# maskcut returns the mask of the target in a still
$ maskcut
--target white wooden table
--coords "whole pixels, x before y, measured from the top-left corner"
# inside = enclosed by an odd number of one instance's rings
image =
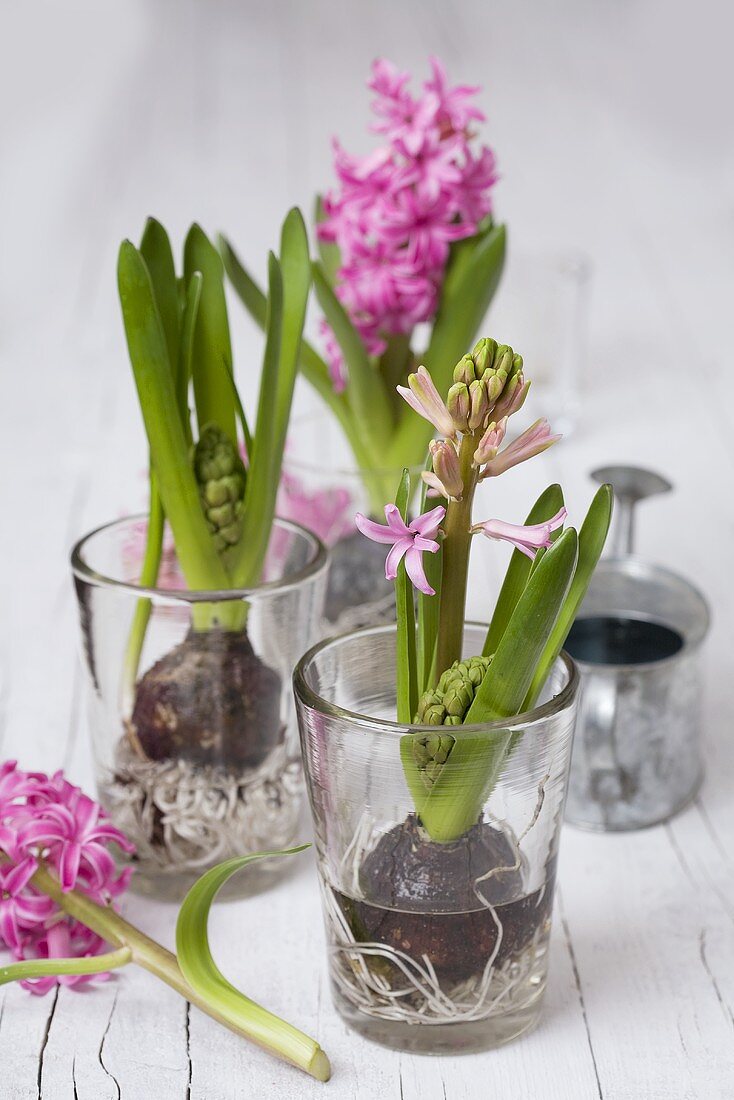
[[[146,213],[159,215],[179,238],[191,218],[228,232],[261,272],[282,211],[330,182],[329,135],[339,133],[348,147],[362,148],[367,97],[362,85],[372,56],[384,54],[422,73],[430,51],[442,54],[454,78],[480,82],[503,175],[496,202],[519,247],[582,247],[596,267],[583,428],[546,459],[513,474],[496,491],[497,514],[518,519],[533,492],[552,477],[563,481],[576,516],[590,495],[587,471],[600,462],[634,459],[672,477],[679,491],[648,504],[640,524],[640,550],[690,575],[711,597],[715,619],[707,657],[706,782],[694,805],[670,824],[628,836],[592,836],[565,829],[546,1012],[538,1031],[514,1045],[482,1056],[434,1060],[385,1052],[348,1033],[330,1005],[314,868],[304,857],[291,879],[263,898],[219,907],[213,919],[216,953],[224,969],[243,989],[318,1036],[333,1061],[333,1082],[319,1086],[217,1027],[151,978],[130,968],[102,987],[35,998],[15,986],[0,990],[0,1096],[5,1100],[280,1097],[535,1100],[723,1100],[734,1096],[734,753],[732,742],[734,455],[732,292],[734,288],[734,158],[731,127],[731,16],[708,0],[680,10],[665,0],[558,4],[442,0],[361,3],[136,0],[2,6],[0,210],[0,447],[2,539],[0,543],[0,755],[46,771],[63,765],[75,781],[92,786],[90,755],[82,717],[68,548],[81,531],[141,505],[144,447],[117,314],[114,266],[119,239],[139,236]],[[175,910],[129,896],[125,914],[168,944]],[[244,389],[259,339],[238,320],[235,345]],[[488,547],[488,579],[501,568]]]

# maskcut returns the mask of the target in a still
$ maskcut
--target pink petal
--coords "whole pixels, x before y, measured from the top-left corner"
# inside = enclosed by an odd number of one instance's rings
[[[385,566],[385,575],[387,580],[394,580],[397,575],[397,571],[399,563],[403,557],[413,547],[412,539],[405,538],[396,542],[387,555]]]
[[[75,884],[79,869],[81,854],[81,845],[75,842],[71,842],[64,845],[59,859],[57,868],[62,889],[65,892],[71,890]]]
[[[407,552],[405,562],[407,574],[415,588],[427,595],[435,595],[435,591],[430,585],[426,577],[422,561],[422,554],[417,548],[413,547]]]
[[[377,543],[392,544],[395,542],[397,536],[386,526],[369,519],[361,513],[355,514],[355,524],[358,530],[369,539]]]
[[[412,521],[411,525],[411,529],[415,532],[427,538],[434,538],[437,534],[441,523],[445,517],[447,509],[443,506],[438,506],[422,514]]]

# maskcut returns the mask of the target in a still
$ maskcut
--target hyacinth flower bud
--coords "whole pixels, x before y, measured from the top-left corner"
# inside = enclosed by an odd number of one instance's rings
[[[471,384],[469,391],[471,402],[470,414],[468,423],[470,431],[475,431],[480,428],[483,428],[490,409],[487,386],[484,379],[479,379]]]
[[[471,408],[471,400],[468,386],[462,382],[453,384],[448,393],[447,402],[447,407],[453,423],[455,430],[465,433],[468,429],[468,424]]]
[[[517,412],[523,405],[530,387],[530,382],[524,380],[524,376],[521,371],[505,385],[501,398],[495,405],[492,416],[496,419],[506,418]]]
[[[485,372],[493,367],[494,359],[498,346],[496,340],[489,338],[483,338],[478,341],[473,350],[472,357],[475,367],[477,377],[481,379]]]
[[[480,467],[494,458],[498,452],[506,434],[507,422],[507,416],[498,422],[492,421],[488,426],[478,445],[473,457],[473,463],[476,467]]]
[[[475,370],[475,365],[471,355],[466,354],[458,363],[454,369],[453,376],[454,383],[463,383],[469,386],[478,376]]]
[[[460,500],[464,489],[457,452],[452,443],[444,441],[432,441],[429,446],[432,457],[433,473],[425,470],[422,474],[423,481],[445,497]]]
[[[246,471],[236,447],[227,435],[217,425],[211,424],[204,428],[194,449],[193,462],[202,508],[217,549],[221,553],[238,542],[242,532],[243,503],[246,480]]]
[[[436,688],[425,692],[419,702],[415,721],[420,724],[442,726],[460,726],[467,714],[491,661],[491,657],[479,656],[455,663],[441,677]],[[413,739],[413,756],[425,787],[430,790],[438,778],[455,744],[453,735],[435,733],[416,735]]]

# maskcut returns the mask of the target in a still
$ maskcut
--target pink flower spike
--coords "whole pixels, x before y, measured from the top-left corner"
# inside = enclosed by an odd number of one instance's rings
[[[355,516],[355,523],[360,532],[372,541],[392,545],[386,559],[385,572],[386,579],[395,580],[400,561],[405,558],[406,572],[415,588],[427,595],[435,595],[435,591],[428,583],[422,563],[423,552],[436,553],[440,544],[435,540],[446,513],[444,506],[439,506],[419,516],[409,524],[405,523],[396,504],[386,504],[385,511],[387,525],[380,524],[359,513]]]
[[[563,525],[567,514],[566,508],[562,507],[556,515],[544,523],[529,526],[512,524],[501,520],[492,519],[476,525],[472,529],[473,534],[480,531],[488,538],[499,541],[507,541],[518,550],[532,559],[540,547],[549,547],[551,543],[551,533]]]
[[[452,439],[457,435],[451,416],[428,371],[424,366],[420,366],[417,372],[409,375],[408,381],[410,389],[398,385],[397,391],[412,408],[436,427],[441,434]]]
[[[561,438],[560,434],[552,434],[548,422],[544,418],[537,421],[509,445],[487,462],[482,473],[482,478],[499,475],[513,467],[537,455],[547,449]]]

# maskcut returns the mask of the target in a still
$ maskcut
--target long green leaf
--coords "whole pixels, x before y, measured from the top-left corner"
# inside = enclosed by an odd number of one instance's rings
[[[461,276],[443,289],[438,313],[434,323],[430,342],[423,359],[440,393],[447,394],[453,370],[458,361],[472,346],[500,281],[505,255],[506,234],[503,226],[491,229],[472,252],[470,260],[462,267]],[[389,448],[388,463],[397,457],[411,465],[419,463],[432,435],[432,426],[419,417],[406,415],[394,435]]]
[[[176,396],[164,334],[147,268],[141,255],[131,242],[123,241],[120,250],[118,264],[118,285],[128,347],[152,460],[164,509],[173,531],[178,557],[189,587],[200,589],[224,589],[229,587],[229,579],[213,543],[201,509],[198,489],[189,460],[184,430],[176,410]]]
[[[338,271],[341,264],[340,249],[336,243],[323,240],[316,232],[316,239],[319,256],[330,285],[335,286]],[[316,226],[325,220],[325,216],[322,195],[316,195],[314,214]]]
[[[236,444],[237,440],[235,411],[231,388],[223,374],[222,365],[231,373],[233,366],[229,327],[224,287],[224,271],[221,257],[200,227],[194,223],[187,236],[184,251],[184,274],[187,286],[196,270],[202,273],[203,280],[194,333],[192,374],[199,432],[208,424],[216,424]]]
[[[275,433],[271,461],[273,484],[273,501],[279,480],[283,453],[301,350],[302,336],[311,281],[311,272],[307,231],[301,212],[298,208],[292,208],[286,217],[282,228],[280,246],[280,260],[283,284],[283,315],[280,363],[277,380]]]
[[[397,715],[399,723],[410,724],[413,720],[418,704],[415,609],[412,584],[408,576],[404,559],[399,564],[395,581],[397,624],[396,661]],[[395,499],[395,503],[404,521],[408,522],[408,510],[411,492],[410,473],[406,467],[403,472]]]
[[[280,265],[276,256],[270,252],[268,264],[269,284],[266,341],[261,376],[259,400],[244,500],[243,525],[245,536],[232,551],[231,570],[236,586],[248,586],[258,581],[270,536],[272,516],[269,512],[274,491],[272,476],[273,441],[276,433],[276,399],[280,366],[283,323],[283,285]]]
[[[365,425],[354,416],[343,393],[336,393],[327,365],[310,343],[302,339],[301,344],[299,368],[304,377],[335,415],[351,447],[360,470],[367,472],[375,468],[376,462],[372,441],[367,436]],[[233,288],[254,321],[261,329],[265,330],[267,303],[266,296],[243,265],[229,242],[221,235],[219,241],[225,267]]]
[[[418,693],[419,697],[434,684],[434,664],[439,621],[443,547],[440,543],[438,553],[424,555],[423,562],[427,580],[436,593],[433,597],[420,592],[417,596],[417,649],[418,671]],[[419,514],[423,514],[439,502],[428,498],[427,492],[428,486],[423,481],[420,500]],[[424,466],[427,471],[432,470],[432,458],[430,453]]]
[[[600,487],[595,495],[579,533],[579,543],[578,562],[573,580],[553,630],[539,661],[522,710],[529,710],[534,706],[572,626],[604,547],[611,520],[613,504],[613,493],[611,485],[605,484]]]
[[[155,218],[148,218],[141,240],[140,250],[149,272],[159,313],[165,334],[172,371],[175,371],[179,356],[179,348],[180,334],[179,329],[180,313],[179,294],[173,255],[168,235],[164,227]]]
[[[315,293],[326,318],[342,351],[348,370],[347,396],[354,415],[362,423],[375,451],[375,466],[381,465],[379,448],[383,447],[389,438],[392,424],[392,417],[389,401],[382,378],[372,365],[360,337],[339,300],[336,296],[320,263],[314,263],[312,267]]]
[[[194,344],[194,336],[203,281],[203,276],[197,271],[191,277],[187,291],[181,324],[180,354],[175,380],[177,403],[187,444],[191,445],[192,435],[188,397],[193,368]]]
[[[578,541],[575,529],[567,529],[546,554],[530,578],[517,604],[486,675],[465,718],[465,725],[479,724],[513,716],[520,711],[538,661],[550,636],[569,588],[577,561]],[[508,729],[477,734],[457,727],[451,730],[455,742],[440,774],[420,810],[422,823],[435,841],[446,843],[455,840],[476,822],[513,744],[513,735]]]
[[[317,1042],[241,993],[225,978],[214,961],[208,939],[208,922],[211,906],[219,890],[239,870],[255,860],[298,853],[310,845],[301,845],[292,849],[264,852],[228,860],[205,873],[188,892],[179,912],[176,928],[176,948],[180,969],[192,989],[214,1009],[218,1018],[273,1054],[304,1070],[320,1081],[329,1080],[330,1068],[328,1058]]]
[[[532,563],[528,556],[515,549],[511,557],[503,584],[497,600],[485,643],[482,651],[484,656],[491,656],[496,650],[519,599],[524,590],[531,572]],[[526,525],[541,523],[551,519],[563,507],[563,494],[560,485],[552,484],[544,490],[531,509],[525,521]],[[560,529],[552,534],[553,541],[560,533]]]

